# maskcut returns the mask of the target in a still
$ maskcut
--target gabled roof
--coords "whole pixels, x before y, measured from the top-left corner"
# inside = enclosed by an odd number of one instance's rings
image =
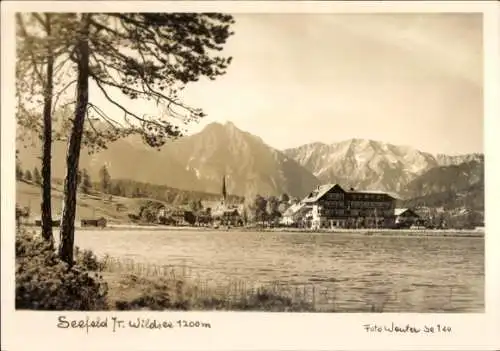
[[[386,192],[379,190],[353,190],[349,192],[358,193],[363,193],[380,194],[386,194]]]
[[[326,193],[332,189],[337,186],[339,188],[344,192],[344,190],[337,184],[326,184],[320,186],[314,190],[311,194],[301,201],[306,203],[315,202],[322,198]]]
[[[397,216],[401,215],[406,212],[409,211],[413,213],[418,216],[414,211],[408,208],[397,208],[394,210],[394,214]]]
[[[397,208],[394,210],[394,214],[397,216],[398,216],[407,211],[409,209],[407,208]]]
[[[283,216],[291,216],[296,213],[300,211],[306,205],[303,203],[292,204],[284,213]]]
[[[399,199],[399,197],[397,194],[390,192],[378,190],[353,190],[348,192],[352,193],[369,194],[375,194],[386,195],[393,198],[394,199]]]

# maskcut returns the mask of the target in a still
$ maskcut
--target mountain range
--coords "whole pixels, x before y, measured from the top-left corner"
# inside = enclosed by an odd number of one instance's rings
[[[431,169],[442,166],[457,165],[465,162],[474,161],[483,162],[483,154],[470,154],[455,156],[450,156],[441,154],[435,155],[417,150],[407,146],[399,146],[379,141],[360,139],[352,139],[332,144],[312,143],[283,151],[288,155],[310,171],[323,183],[339,183],[351,188],[381,190],[400,194],[409,192],[404,188],[411,182]]]
[[[220,193],[222,180],[225,175],[228,193],[252,198],[255,194],[268,195],[278,195],[285,193],[300,198],[321,183],[338,183],[345,187],[369,190],[382,190],[396,193],[403,197],[413,197],[426,196],[460,179],[461,189],[465,189],[463,182],[471,186],[481,182],[485,173],[476,170],[484,166],[483,154],[469,154],[460,156],[434,155],[404,146],[398,146],[373,140],[353,139],[331,144],[315,143],[281,151],[269,146],[260,138],[237,128],[232,122],[224,124],[214,123],[207,125],[201,132],[169,142],[158,151],[145,145],[139,136],[130,136],[109,144],[107,148],[91,156],[83,149],[79,166],[88,170],[91,177],[97,179],[100,167],[106,165],[112,178],[132,180],[203,192]],[[18,140],[19,157],[23,168],[40,167],[40,143],[37,138],[33,138],[33,145]],[[66,143],[56,141],[53,146],[53,176],[64,178]],[[474,167],[456,167],[474,162]]]
[[[301,197],[319,184],[319,180],[310,172],[284,153],[269,146],[258,137],[240,130],[231,123],[224,124],[212,123],[204,128],[202,132],[169,142],[158,151],[145,145],[139,136],[130,136],[109,144],[107,149],[91,155],[82,150],[79,167],[88,171],[91,177],[97,179],[101,166],[106,165],[112,178],[128,179],[173,187],[181,189],[217,193],[221,193],[222,177],[226,176],[226,185],[228,193],[241,196],[252,197],[258,194],[267,195],[287,193],[293,196]],[[33,168],[40,165],[40,143],[37,138],[33,138],[33,145],[18,141],[19,158],[23,168]],[[53,143],[53,177],[64,178],[66,143],[58,141]]]
[[[412,207],[422,205],[426,205],[430,207],[437,207],[456,208],[461,207],[478,210],[484,210],[484,157],[477,158],[457,164],[452,164],[433,168],[409,183],[406,187],[403,197],[410,200],[406,201],[406,205]]]

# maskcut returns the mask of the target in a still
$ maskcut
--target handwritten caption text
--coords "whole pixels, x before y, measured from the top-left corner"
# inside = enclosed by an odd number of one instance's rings
[[[101,317],[91,318],[87,315],[85,319],[80,319],[72,320],[63,315],[58,317],[57,327],[61,329],[77,329],[85,331],[87,334],[89,330],[100,329],[110,329],[114,332],[127,329],[139,329],[162,330],[185,328],[196,328],[209,329],[213,326],[208,322],[193,320],[162,320],[146,318],[124,319],[116,317]]]
[[[417,334],[421,333],[434,334],[440,334],[438,333],[448,334],[452,333],[452,328],[446,325],[440,324],[425,325],[419,326],[408,324],[397,324],[393,322],[389,325],[367,324],[362,325],[364,330],[369,333],[384,333],[407,334]]]

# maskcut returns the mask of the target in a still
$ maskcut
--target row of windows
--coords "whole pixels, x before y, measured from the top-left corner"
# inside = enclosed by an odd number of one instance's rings
[[[343,200],[344,198],[344,194],[342,193],[329,193],[324,197],[328,200]]]
[[[358,208],[362,209],[367,208],[377,208],[381,209],[386,208],[391,208],[392,206],[392,202],[375,202],[355,201],[349,201],[349,206],[352,208]]]
[[[393,208],[393,202],[391,201],[378,202],[356,201],[348,201],[347,204],[343,201],[331,201],[323,200],[319,202],[320,207],[335,208],[343,208],[347,207],[354,208],[377,208],[381,209],[386,208]]]
[[[371,217],[382,216],[380,217],[387,216],[393,216],[394,212],[391,210],[384,210],[386,211],[380,210],[376,211],[370,210],[351,210],[347,212],[350,214],[348,215],[357,216],[366,216]]]
[[[345,198],[346,196],[348,199],[357,200],[363,200],[382,201],[387,199],[387,195],[385,194],[363,193],[348,193],[344,195],[344,193],[336,192],[330,192],[325,195],[324,198],[328,200],[340,200]]]
[[[390,217],[394,215],[393,211],[380,211],[376,212],[368,210],[350,210],[352,211],[344,210],[322,210],[319,214],[323,217],[349,216],[356,217]]]
[[[340,210],[322,209],[324,210],[320,211],[321,215],[324,216],[331,217],[338,216],[342,216],[346,213],[345,212],[344,210]]]
[[[348,195],[350,199],[357,200],[382,200],[386,199],[386,195],[384,194],[371,194],[368,193],[364,194],[350,194]]]
[[[325,201],[320,201],[320,205],[324,207],[333,208],[344,208],[345,206],[345,202],[343,201],[329,201],[323,200]]]

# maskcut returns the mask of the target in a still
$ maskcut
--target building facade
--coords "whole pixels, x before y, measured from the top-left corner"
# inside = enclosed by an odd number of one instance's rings
[[[310,209],[308,216],[310,219],[310,228],[314,229],[329,228],[385,228],[394,226],[395,216],[395,205],[396,201],[395,197],[383,192],[371,191],[358,191],[351,189],[347,191],[337,184],[326,184],[318,187],[305,198],[301,202]]]
[[[305,227],[309,227],[308,220],[310,220],[312,207],[310,205],[306,205],[305,203],[300,202],[293,204],[285,211],[280,219],[280,224],[284,226]]]
[[[418,214],[412,210],[408,208],[396,208],[395,211],[395,223],[396,227],[403,228],[409,228],[413,226],[417,226],[423,224]]]

